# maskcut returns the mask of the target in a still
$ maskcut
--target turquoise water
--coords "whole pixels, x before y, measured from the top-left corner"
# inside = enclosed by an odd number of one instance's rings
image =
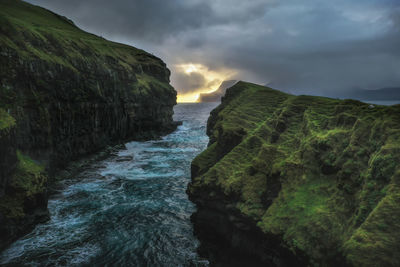
[[[175,120],[184,121],[175,132],[159,140],[143,142],[129,142],[125,149],[112,156],[89,167],[73,180],[63,181],[58,192],[50,197],[49,204],[51,218],[48,222],[37,226],[34,231],[14,243],[0,255],[0,264],[36,266],[116,266],[208,266],[208,262],[197,255],[198,240],[193,236],[190,216],[195,209],[194,205],[189,201],[185,191],[190,178],[190,161],[207,146],[208,138],[206,134],[206,122],[210,112],[217,104],[211,103],[200,104],[180,104],[175,107]]]

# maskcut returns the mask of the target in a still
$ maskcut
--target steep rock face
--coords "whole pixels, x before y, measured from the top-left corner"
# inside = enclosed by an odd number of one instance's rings
[[[172,119],[173,107],[176,103],[176,92],[169,84],[169,71],[160,59],[144,51],[125,45],[108,41],[100,37],[85,32],[76,27],[70,20],[39,7],[17,0],[1,0],[0,5],[0,106],[2,113],[9,117],[0,118],[0,123],[12,120],[12,127],[0,136],[0,142],[5,145],[0,148],[0,197],[0,206],[9,208],[0,210],[0,227],[3,231],[0,239],[0,248],[19,233],[26,231],[27,227],[10,231],[13,226],[18,224],[6,220],[22,221],[33,216],[26,216],[38,207],[45,207],[47,200],[45,196],[47,179],[70,162],[82,156],[99,150],[109,145],[120,143],[128,140],[153,138],[173,130],[176,126]],[[29,219],[30,225],[34,224],[34,219]],[[32,205],[27,206],[27,198]]]
[[[208,122],[208,134],[210,138],[209,147],[192,162],[192,181],[188,188],[190,199],[197,204],[198,210],[192,217],[197,235],[202,243],[201,250],[217,266],[232,266],[232,262],[254,260],[254,266],[269,264],[280,266],[306,265],[345,266],[398,266],[400,262],[399,250],[400,238],[400,125],[400,105],[389,107],[371,105],[352,100],[338,100],[319,97],[290,95],[269,88],[242,82],[227,90],[221,105],[212,112]],[[231,262],[226,262],[223,255],[231,255]]]
[[[38,222],[48,219],[46,190],[47,176],[44,171],[44,168],[33,161],[28,157],[22,154],[17,148],[16,120],[8,114],[8,112],[0,108],[0,224],[0,248],[4,247],[17,236],[28,231]]]
[[[238,81],[234,80],[223,81],[222,83],[216,91],[209,93],[204,93],[200,94],[198,101],[199,102],[220,102],[222,97],[225,95],[226,90],[230,87],[232,87]]]
[[[4,197],[6,187],[8,183],[9,178],[14,171],[16,167],[17,163],[16,150],[15,122],[14,118],[9,115],[5,110],[0,108],[0,197]]]

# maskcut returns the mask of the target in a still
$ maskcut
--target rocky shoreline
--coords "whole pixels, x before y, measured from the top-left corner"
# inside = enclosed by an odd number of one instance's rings
[[[0,2],[0,144],[0,166],[0,249],[4,248],[14,239],[29,231],[38,223],[48,219],[47,204],[47,190],[61,172],[74,162],[112,146],[132,140],[145,140],[159,137],[175,130],[177,125],[172,119],[173,107],[176,103],[176,92],[169,82],[170,72],[162,60],[142,50],[122,44],[111,42],[92,34],[82,31],[67,19],[42,8],[18,0]]]

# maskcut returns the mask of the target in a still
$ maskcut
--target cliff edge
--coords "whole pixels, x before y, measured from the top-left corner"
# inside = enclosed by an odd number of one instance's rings
[[[192,162],[192,181],[188,188],[188,194],[199,210],[192,217],[196,233],[202,243],[200,250],[216,266],[239,266],[243,263],[248,263],[252,266],[308,266],[400,266],[400,163],[400,106],[380,106],[367,104],[353,100],[340,100],[311,96],[294,96],[265,87],[243,82],[239,82],[228,90],[219,107],[212,111],[207,130],[210,140],[209,147]]]
[[[217,90],[213,92],[209,93],[202,93],[200,94],[198,99],[197,102],[220,102],[222,97],[224,96],[227,89],[237,83],[237,81],[235,80],[226,80],[228,81],[223,81]]]
[[[153,138],[171,131],[176,127],[172,119],[173,107],[176,103],[176,92],[169,82],[170,71],[160,59],[144,51],[130,46],[109,41],[81,30],[66,18],[44,9],[19,0],[0,0],[0,185],[0,250],[17,237],[31,229],[36,223],[47,219],[47,187],[53,180],[54,174],[65,167],[68,163],[88,154],[98,151],[108,146],[132,140]]]

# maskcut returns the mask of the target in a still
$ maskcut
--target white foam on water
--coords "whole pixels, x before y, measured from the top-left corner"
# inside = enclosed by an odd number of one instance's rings
[[[188,262],[196,266],[207,266],[207,262],[198,258],[196,251],[197,241],[194,237],[190,219],[194,207],[185,194],[186,186],[190,179],[190,163],[192,158],[207,146],[208,139],[205,133],[205,124],[210,107],[205,105],[179,105],[176,111],[176,120],[183,120],[183,124],[173,133],[158,140],[143,142],[128,142],[126,148],[97,165],[102,166],[89,169],[74,179],[60,182],[61,190],[50,197],[48,205],[51,217],[48,222],[37,225],[32,232],[16,241],[7,249],[0,254],[0,264],[39,266],[69,266],[90,265],[94,259],[97,265],[130,265],[134,262],[140,265],[183,266]]]

